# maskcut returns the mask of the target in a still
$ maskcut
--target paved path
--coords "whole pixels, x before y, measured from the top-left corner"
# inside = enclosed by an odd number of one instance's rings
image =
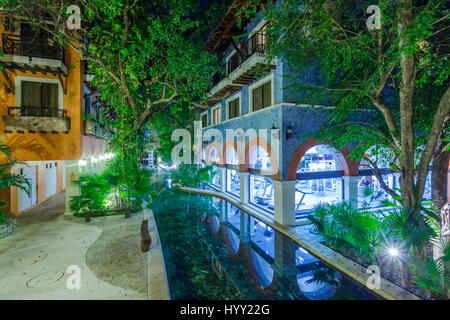
[[[145,213],[151,227],[151,235],[154,240],[151,251],[147,254],[139,252],[138,229],[144,214],[140,214],[124,220],[123,216],[96,218],[89,224],[85,224],[82,219],[71,217],[64,217],[65,193],[62,192],[18,218],[18,229],[14,234],[0,240],[0,299],[162,299],[168,299],[163,262],[151,212]],[[66,283],[70,276],[67,269],[71,265],[79,266],[81,273],[81,289],[68,290]]]

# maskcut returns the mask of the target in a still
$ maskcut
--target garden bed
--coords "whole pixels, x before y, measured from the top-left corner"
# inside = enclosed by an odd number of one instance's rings
[[[17,224],[16,219],[14,215],[3,215],[7,218],[6,219],[3,223],[0,223],[0,239],[4,238],[11,234],[16,230]]]

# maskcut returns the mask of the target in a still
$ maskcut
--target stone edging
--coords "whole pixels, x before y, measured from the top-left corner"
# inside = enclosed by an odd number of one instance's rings
[[[218,197],[229,202],[243,210],[247,213],[258,218],[268,224],[276,230],[300,245],[325,262],[340,272],[348,276],[364,286],[366,286],[366,282],[369,275],[364,267],[347,258],[328,247],[304,235],[297,232],[293,227],[280,225],[272,219],[267,219],[267,216],[262,217],[255,209],[245,204],[240,203],[223,193],[193,188],[183,187],[178,187],[181,191],[190,193],[203,194]],[[400,287],[386,279],[381,278],[381,284],[380,289],[369,289],[383,298],[390,300],[422,300],[419,297]]]
[[[0,239],[4,238],[13,233],[16,229],[17,225],[16,219],[17,218],[13,217],[5,223],[4,224],[0,224]]]

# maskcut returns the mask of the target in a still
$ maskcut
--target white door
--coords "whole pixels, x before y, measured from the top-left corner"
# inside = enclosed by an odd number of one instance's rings
[[[55,161],[50,163],[46,163],[46,194],[45,192],[46,198],[47,198],[51,196],[57,192],[57,169]]]
[[[66,187],[66,162],[64,161],[61,163],[63,164],[62,171],[62,189],[65,189]]]
[[[37,166],[30,166],[32,167],[27,167],[20,169],[20,173],[26,177],[29,181],[31,186],[31,193],[29,197],[26,192],[22,190],[18,189],[18,211],[20,212],[26,209],[37,203]]]

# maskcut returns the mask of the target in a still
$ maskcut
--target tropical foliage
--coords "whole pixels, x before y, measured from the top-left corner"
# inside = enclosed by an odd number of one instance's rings
[[[4,190],[11,187],[15,187],[26,192],[29,197],[31,190],[31,185],[29,181],[25,176],[21,174],[11,173],[11,169],[16,165],[20,165],[23,163],[14,160],[13,156],[13,152],[9,146],[0,143],[0,154],[2,161],[0,164],[0,190]],[[0,223],[6,222],[6,216],[3,212],[3,208],[7,203],[3,201],[0,201]]]
[[[308,218],[312,224],[312,232],[320,237],[325,244],[365,266],[378,265],[383,276],[397,283],[407,289],[414,290],[428,298],[432,297],[433,292],[437,298],[445,297],[450,284],[448,275],[450,254],[449,242],[442,242],[436,217],[432,210],[425,210],[419,215],[414,214],[413,210],[395,206],[387,215],[384,211],[371,211],[366,208],[360,210],[351,208],[346,202],[337,205],[321,204],[315,207],[314,213]],[[441,257],[433,258],[433,250],[441,252]]]
[[[221,10],[229,1],[218,1],[206,6],[195,0],[89,0],[39,0],[1,0],[0,5],[4,14],[11,17],[24,16],[32,26],[46,30],[61,44],[78,52],[83,60],[88,63],[89,73],[94,75],[93,85],[102,93],[101,98],[107,106],[106,112],[115,115],[114,126],[118,131],[112,143],[125,149],[142,149],[145,142],[145,131],[154,126],[158,115],[165,114],[172,116],[190,112],[191,102],[203,100],[205,93],[210,85],[210,76],[217,64],[214,57],[202,50],[204,36],[219,19]],[[81,29],[70,30],[65,27],[70,14],[66,12],[70,5],[77,5],[81,10]],[[74,65],[81,61],[70,61]]]
[[[401,195],[404,207],[416,209],[422,195],[431,161],[448,150],[449,133],[448,118],[450,107],[448,32],[449,12],[447,0],[420,1],[406,0],[395,1],[383,0],[377,2],[362,0],[285,0],[269,3],[264,12],[264,17],[272,22],[267,31],[270,40],[268,45],[269,59],[280,56],[294,75],[286,79],[288,95],[300,100],[298,104],[307,104],[315,108],[323,106],[334,106],[322,128],[313,134],[318,141],[327,141],[338,149],[351,146],[349,158],[368,160],[383,189],[392,196]],[[401,173],[402,194],[384,184],[375,159],[385,155],[382,150],[390,150],[388,162],[391,169]],[[247,14],[256,13],[265,0],[247,1]],[[374,12],[367,9],[375,3],[379,7],[380,28],[373,28]],[[371,154],[367,157],[368,149]]]
[[[80,194],[72,197],[69,204],[70,210],[77,216],[84,216],[84,213],[90,211],[101,211],[110,209],[131,208],[135,210],[141,210],[146,200],[150,202],[155,195],[150,180],[152,173],[149,169],[139,167],[133,157],[118,159],[115,157],[107,162],[105,170],[100,174],[81,174],[73,183],[80,188]]]

